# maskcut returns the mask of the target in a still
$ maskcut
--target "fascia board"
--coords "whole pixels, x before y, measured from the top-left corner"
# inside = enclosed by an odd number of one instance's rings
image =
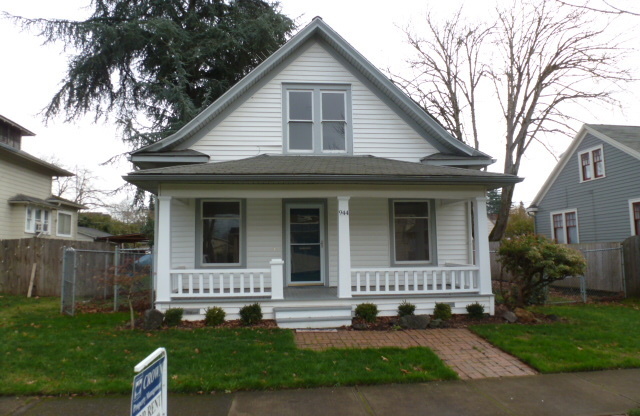
[[[586,125],[583,125],[575,137],[558,162],[547,179],[544,183],[531,203],[530,206],[535,206],[537,207],[564,168],[572,157],[576,149],[588,132]]]

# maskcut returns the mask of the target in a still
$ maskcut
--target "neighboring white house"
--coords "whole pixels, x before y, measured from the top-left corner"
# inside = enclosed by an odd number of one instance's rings
[[[72,173],[35,157],[21,150],[22,136],[33,136],[33,133],[14,122],[0,115],[0,239],[12,239],[34,237],[65,239],[77,239],[77,211],[86,207],[52,195],[52,177],[73,176]]]
[[[520,177],[480,171],[494,160],[455,139],[322,20],[317,18],[177,133],[131,154],[131,161],[142,169],[129,174],[124,179],[157,195],[156,247],[156,308],[182,307],[192,317],[201,317],[206,307],[220,306],[234,319],[243,305],[259,301],[266,318],[275,318],[282,327],[317,327],[349,324],[354,306],[364,302],[375,302],[383,315],[393,315],[403,299],[417,305],[417,313],[431,313],[436,302],[448,302],[456,313],[464,313],[466,305],[480,301],[490,313],[494,306],[490,274],[486,206],[486,190],[520,182]]]

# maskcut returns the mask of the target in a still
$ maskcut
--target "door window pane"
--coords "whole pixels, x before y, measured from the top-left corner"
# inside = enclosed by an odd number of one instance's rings
[[[240,263],[240,236],[241,234],[240,201],[223,201],[217,202],[208,201],[202,203],[202,210],[203,214],[202,225],[203,240],[202,253],[203,255],[202,262],[206,264],[236,264]]]
[[[292,282],[321,282],[320,255],[320,245],[291,245],[291,278]]]

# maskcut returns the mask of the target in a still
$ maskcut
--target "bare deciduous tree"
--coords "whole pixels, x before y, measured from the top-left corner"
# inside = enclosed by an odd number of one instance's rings
[[[523,156],[533,140],[539,140],[541,135],[558,132],[569,134],[574,131],[568,123],[574,118],[565,111],[567,104],[583,104],[588,101],[613,103],[612,94],[618,82],[630,80],[629,72],[617,66],[624,52],[607,33],[608,25],[594,21],[590,10],[561,6],[552,0],[532,1],[518,0],[508,9],[498,10],[495,25],[485,29],[480,26],[461,25],[459,13],[441,26],[428,15],[427,24],[430,40],[422,40],[408,33],[408,42],[418,50],[417,58],[410,62],[412,68],[424,68],[422,76],[431,83],[418,83],[412,79],[401,81],[403,86],[420,103],[428,103],[435,99],[446,101],[441,107],[466,113],[449,119],[440,111],[434,111],[434,104],[423,105],[442,119],[445,125],[456,138],[465,133],[464,122],[471,122],[474,142],[479,143],[476,125],[478,106],[473,94],[460,92],[463,78],[468,91],[475,91],[482,78],[491,80],[498,105],[504,119],[503,132],[505,138],[504,173],[517,176]],[[502,189],[501,208],[496,225],[489,238],[493,241],[500,240],[506,227],[513,196],[514,185]],[[461,120],[462,126],[456,126],[456,120]],[[449,87],[456,82],[457,89]]]
[[[63,177],[55,177],[52,184],[52,192],[55,196],[62,197],[90,208],[103,208],[108,206],[107,199],[115,195],[119,190],[105,190],[97,189],[96,184],[98,177],[89,169],[82,167],[76,166],[69,170],[73,172],[75,176]],[[55,165],[61,165],[53,161]]]

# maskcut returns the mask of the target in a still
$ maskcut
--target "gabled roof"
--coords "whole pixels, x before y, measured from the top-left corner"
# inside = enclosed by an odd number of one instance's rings
[[[109,237],[113,235],[111,234],[94,228],[78,226],[77,229],[77,234],[81,234],[94,239],[96,238],[105,237]]]
[[[10,156],[15,157],[24,162],[33,166],[37,166],[44,169],[49,174],[52,176],[74,176],[73,173],[42,160],[26,152],[0,142],[0,154],[4,154]]]
[[[434,146],[447,153],[458,154],[465,156],[481,156],[491,160],[489,156],[457,140],[446,131],[439,123],[407,96],[372,64],[331,28],[321,18],[315,17],[312,22],[295,35],[285,44],[202,112],[174,134],[155,143],[131,153],[132,157],[153,152],[161,152],[174,149],[193,136],[237,100],[242,99],[249,89],[265,77],[287,58],[296,52],[308,41],[313,38],[320,39],[350,64],[401,111],[413,120],[422,131],[423,137],[428,137],[435,140]]]
[[[20,125],[5,117],[1,115],[0,116],[0,122],[3,122],[11,126],[20,131],[20,132],[22,136],[35,136],[35,134]]]
[[[566,165],[573,155],[578,146],[588,134],[592,135],[606,143],[640,160],[640,126],[605,125],[603,124],[584,124],[558,162],[532,202],[530,207],[534,208],[537,207]]]
[[[495,188],[519,182],[523,179],[512,175],[443,166],[435,166],[370,156],[345,156],[261,155],[245,159],[214,163],[168,167],[132,172],[124,178],[144,189],[154,191],[158,182],[256,183],[383,183],[392,184],[409,183],[432,184],[477,184]]]

